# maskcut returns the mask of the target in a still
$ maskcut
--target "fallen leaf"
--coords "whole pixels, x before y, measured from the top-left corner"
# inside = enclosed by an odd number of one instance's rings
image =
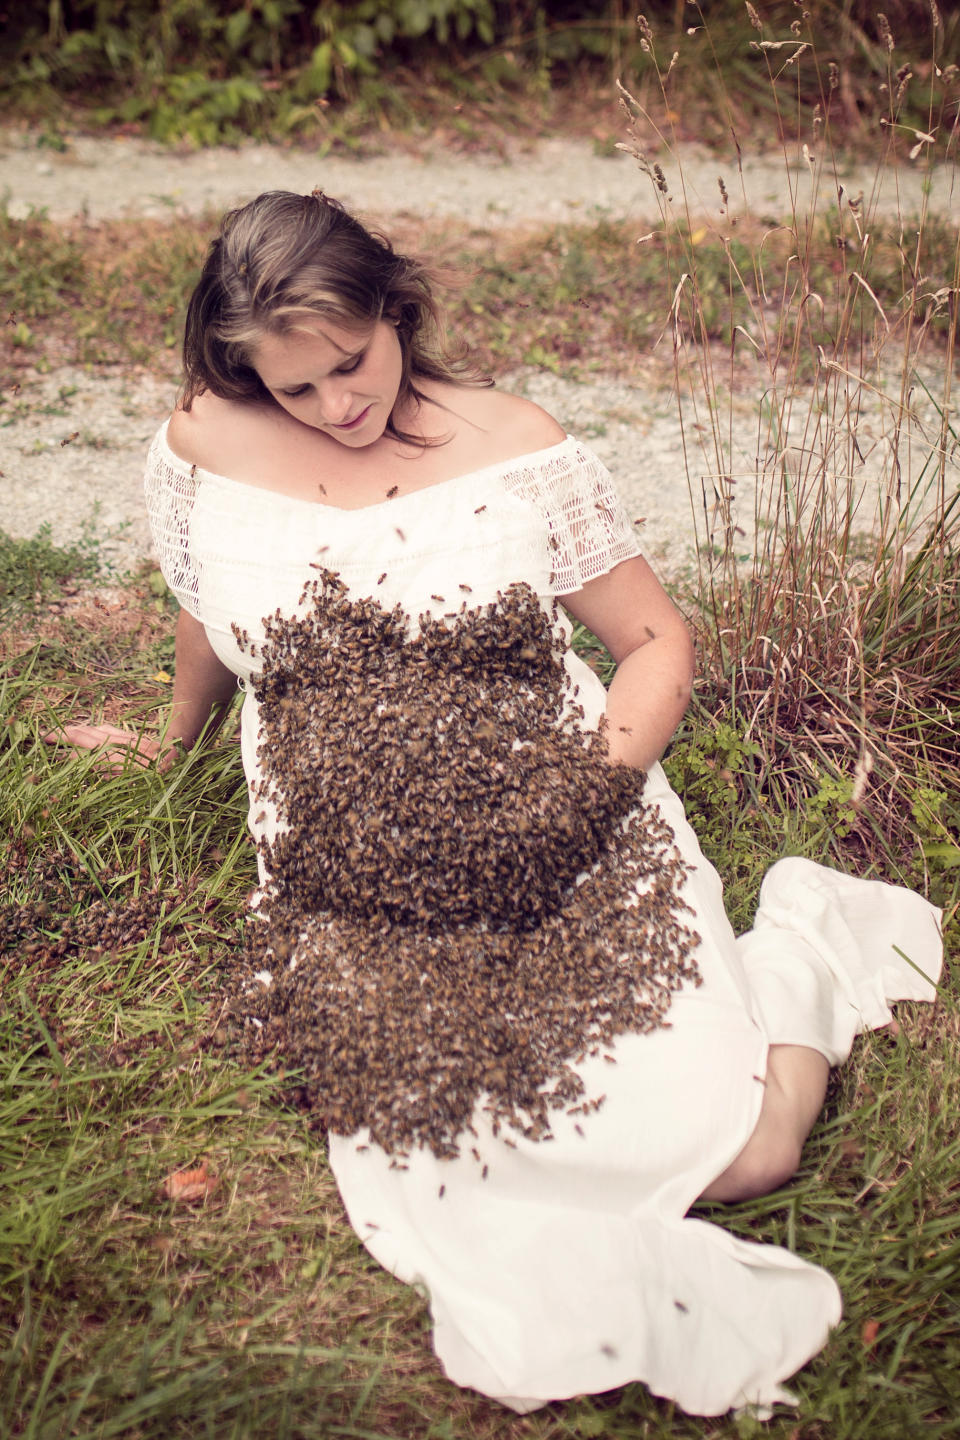
[[[164,684],[170,684],[172,677],[166,670],[160,670],[151,677],[154,681]]]
[[[861,1331],[861,1337],[862,1343],[865,1349],[872,1348],[877,1338],[879,1331],[879,1322],[871,1319],[864,1322]]]
[[[197,1168],[174,1171],[163,1180],[160,1189],[166,1197],[176,1202],[188,1202],[205,1199],[215,1191],[219,1183],[218,1176],[208,1172],[206,1160]]]

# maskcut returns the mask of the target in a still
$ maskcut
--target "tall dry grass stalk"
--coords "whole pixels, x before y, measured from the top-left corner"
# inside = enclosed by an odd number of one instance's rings
[[[863,830],[906,843],[918,787],[959,791],[954,717],[960,649],[960,458],[953,392],[960,288],[960,234],[953,220],[933,212],[931,192],[957,196],[958,74],[938,61],[942,25],[931,6],[925,130],[901,123],[905,96],[922,81],[898,64],[896,38],[885,23],[884,110],[868,184],[854,194],[844,177],[864,159],[838,154],[830,124],[837,99],[838,67],[817,49],[817,5],[811,4],[783,34],[769,34],[758,7],[746,5],[743,41],[778,118],[783,161],[783,213],[776,220],[750,200],[748,155],[758,138],[738,133],[732,102],[725,117],[731,148],[708,213],[696,205],[678,156],[672,77],[682,57],[661,58],[652,26],[640,16],[641,42],[659,101],[642,104],[621,85],[630,151],[653,183],[671,275],[668,322],[685,465],[694,510],[707,704],[732,706],[747,738],[760,745],[765,774],[775,773],[799,808],[828,773],[845,781]],[[687,6],[696,19],[683,38],[710,64],[711,33],[705,11]],[[916,207],[902,194],[907,171],[923,175]],[[715,341],[717,304],[726,311],[726,345]],[[812,88],[818,96],[806,114],[799,98]]]

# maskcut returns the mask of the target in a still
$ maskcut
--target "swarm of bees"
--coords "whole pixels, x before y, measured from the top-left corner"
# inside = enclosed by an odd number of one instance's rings
[[[587,1098],[575,1065],[625,1031],[644,1032],[663,1024],[675,989],[699,980],[680,890],[686,871],[669,828],[642,797],[643,775],[607,761],[605,736],[585,728],[563,662],[563,634],[528,585],[513,585],[494,602],[441,619],[350,597],[336,574],[323,570],[305,587],[296,616],[267,618],[254,690],[261,711],[259,797],[276,805],[281,830],[261,847],[270,882],[254,918],[230,1005],[243,1022],[244,1047],[256,1062],[269,1057],[302,1073],[301,1099],[334,1133],[351,1134],[362,1128],[399,1162],[418,1144],[441,1156],[456,1156],[477,1107],[531,1139],[549,1138],[551,1110],[588,1115],[599,1101]]]
[[[21,842],[10,849],[4,858],[8,870],[29,869],[31,890],[43,898],[25,903],[9,905],[0,910],[0,954],[13,969],[25,967],[37,975],[58,970],[65,957],[120,951],[144,941],[175,903],[172,893],[147,885],[134,894],[128,885],[111,899],[104,898],[100,889],[119,878],[108,868],[101,869],[95,881],[72,854],[63,850],[34,852]]]

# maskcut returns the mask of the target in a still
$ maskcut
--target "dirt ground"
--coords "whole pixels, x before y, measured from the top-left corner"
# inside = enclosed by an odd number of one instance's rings
[[[67,137],[63,151],[40,147],[38,134],[23,129],[0,132],[0,189],[14,218],[42,208],[53,218],[214,214],[267,188],[324,189],[387,230],[393,219],[454,215],[479,229],[614,218],[636,223],[638,238],[659,220],[656,190],[632,156],[597,152],[588,141],[557,137],[531,145],[510,144],[499,155],[450,154],[431,146],[356,159],[321,155],[315,149],[261,145],[180,153],[134,138]],[[174,402],[176,378],[168,362],[157,371],[59,369],[41,375],[25,369],[17,401],[0,411],[0,497],[6,530],[27,537],[48,520],[57,543],[69,543],[91,529],[109,571],[120,576],[150,553],[141,497],[143,458],[151,436]],[[530,395],[597,450],[614,474],[632,517],[644,517],[643,540],[649,554],[666,572],[679,572],[690,560],[695,524],[705,527],[702,485],[710,495],[717,464],[709,432],[712,418],[686,402],[689,478],[683,460],[677,399],[670,382],[670,356],[651,356],[649,385],[629,385],[598,372],[578,383],[541,370],[521,369],[497,378],[502,385]],[[737,166],[693,146],[676,155],[659,154],[674,210],[720,219],[720,177],[730,195],[729,217],[744,213],[776,225],[794,204],[806,210],[816,187],[822,197],[863,195],[875,209],[920,214],[924,176],[920,170],[887,171],[878,187],[875,169],[852,165],[838,177],[818,176],[800,154],[788,168],[781,154],[756,155]],[[738,386],[720,422],[730,448],[724,468],[738,479],[738,523],[749,548],[755,524],[757,454],[769,443],[760,401],[764,380],[758,371],[755,385]],[[863,495],[863,523],[871,517],[888,456],[890,409],[882,398],[866,406],[858,431],[862,460],[851,482]],[[955,201],[952,169],[933,175],[926,204],[947,214]],[[928,435],[937,417],[918,400],[914,416],[918,443]],[[806,441],[797,436],[798,465],[803,465]],[[835,476],[841,495],[851,476]],[[957,483],[956,455],[949,471]]]

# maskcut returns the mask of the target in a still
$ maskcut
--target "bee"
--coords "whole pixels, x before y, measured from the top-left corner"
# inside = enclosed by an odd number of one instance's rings
[[[673,1303],[676,1309],[682,1313],[686,1314],[689,1313],[688,1306],[679,1300],[675,1299]]]
[[[487,508],[486,503],[476,508],[474,512],[476,514],[480,514],[484,512]]]
[[[393,485],[386,493],[386,498],[389,499],[394,498],[398,494],[399,490],[398,485]]]
[[[61,449],[79,438],[79,431],[74,431],[68,436],[60,440]]]
[[[190,475],[191,479],[196,477],[197,469],[197,463],[192,463],[190,469]]]
[[[10,387],[10,393],[15,397],[21,393],[21,386],[19,382],[14,382]]]
[[[318,490],[321,496],[326,497],[327,495],[327,491],[325,486],[322,482],[318,482],[317,485]]]
[[[401,542],[405,542],[406,537],[403,531],[398,527],[394,527],[396,534],[401,541]]]
[[[442,1199],[446,1192],[446,1188],[445,1184],[441,1184],[439,1188],[438,1194],[438,1198]]]
[[[445,598],[441,595],[434,594],[430,596],[434,601],[441,604],[445,602]]]
[[[387,577],[387,572],[383,572],[379,577],[377,581],[377,586],[382,585]]]

